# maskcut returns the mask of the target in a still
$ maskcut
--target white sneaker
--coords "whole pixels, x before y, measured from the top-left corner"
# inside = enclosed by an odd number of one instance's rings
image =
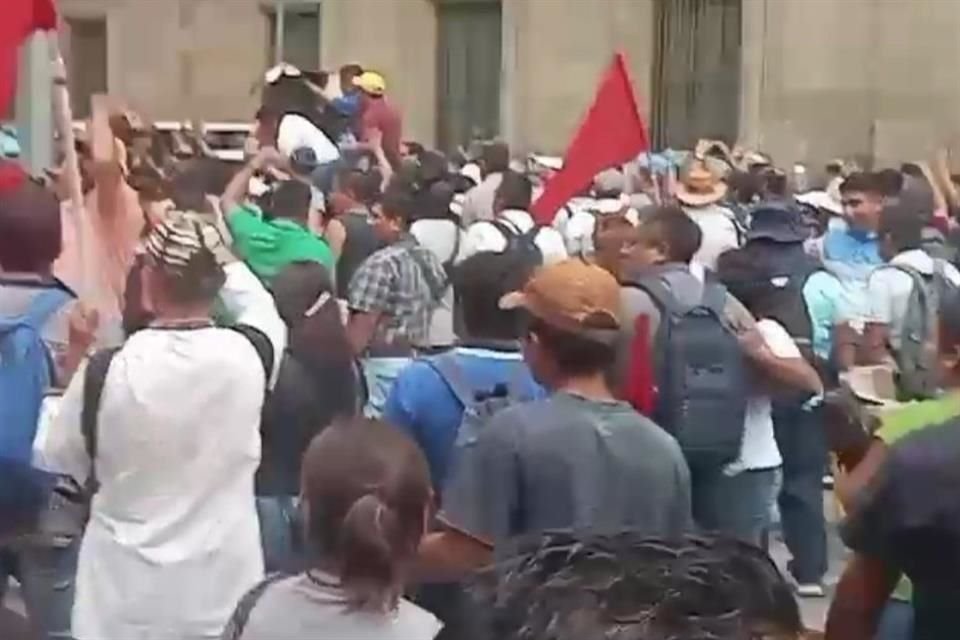
[[[818,583],[808,583],[806,584],[798,584],[796,587],[797,594],[801,597],[808,598],[821,598],[825,597],[825,591],[823,586]]]

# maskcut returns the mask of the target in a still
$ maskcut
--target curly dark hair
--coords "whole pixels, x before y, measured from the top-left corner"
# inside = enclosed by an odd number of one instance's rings
[[[594,638],[612,640],[751,640],[768,637],[795,638],[802,632],[801,618],[790,588],[769,557],[762,550],[731,539],[692,535],[672,541],[641,536],[637,533],[579,536],[565,532],[554,532],[522,545],[519,555],[480,574],[472,590],[486,638],[501,640],[558,640]]]

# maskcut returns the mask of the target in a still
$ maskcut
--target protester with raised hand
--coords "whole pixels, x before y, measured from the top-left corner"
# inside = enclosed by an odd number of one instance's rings
[[[154,319],[115,351],[98,352],[69,385],[40,453],[47,467],[97,488],[81,546],[72,632],[78,640],[141,637],[216,638],[241,595],[264,575],[254,496],[254,475],[260,461],[260,421],[263,404],[286,343],[286,330],[269,295],[244,263],[231,261],[215,228],[189,213],[176,213],[151,232],[144,242],[143,298]],[[216,327],[211,316],[217,296],[239,324],[233,328]]]
[[[134,263],[137,247],[142,235],[145,219],[136,193],[127,182],[126,152],[121,142],[115,138],[110,122],[111,106],[108,97],[98,95],[93,98],[88,142],[79,145],[83,153],[63,151],[65,161],[61,170],[62,179],[71,187],[65,190],[71,197],[62,203],[63,249],[54,266],[55,274],[82,297],[85,304],[99,313],[98,346],[118,345],[123,339],[121,313],[128,271]],[[55,93],[55,115],[58,130],[62,132],[73,126],[68,119],[67,93],[58,89]],[[77,164],[68,161],[76,156]]]
[[[305,532],[313,560],[308,570],[289,577],[274,576],[257,585],[242,598],[222,636],[223,640],[300,640],[307,637],[319,640],[432,640],[441,627],[436,618],[403,598],[404,586],[425,529],[431,505],[429,474],[424,458],[413,442],[395,429],[379,421],[356,419],[333,424],[313,440],[304,457],[301,475]]]
[[[264,147],[228,184],[222,197],[221,204],[226,223],[233,238],[233,247],[238,257],[244,260],[255,274],[268,281],[288,265],[299,260],[316,261],[332,271],[335,259],[326,241],[312,232],[308,227],[312,193],[309,185],[293,178],[282,182],[267,196],[264,210],[247,200],[247,189],[251,178],[259,171],[283,161],[275,148]]]

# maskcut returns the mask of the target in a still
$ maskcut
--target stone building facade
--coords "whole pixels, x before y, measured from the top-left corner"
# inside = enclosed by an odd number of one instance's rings
[[[616,50],[626,53],[640,103],[651,121],[658,143],[681,145],[698,135],[715,135],[763,147],[781,161],[819,161],[843,154],[884,162],[922,156],[960,130],[960,84],[954,77],[960,54],[960,1],[946,0],[58,0],[65,24],[61,34],[77,96],[103,89],[122,96],[154,119],[248,120],[256,107],[254,86],[261,72],[279,56],[330,70],[351,61],[384,73],[390,95],[404,111],[407,137],[451,147],[473,135],[499,135],[521,150],[560,152],[590,100],[600,72]],[[286,5],[278,29],[277,5]]]

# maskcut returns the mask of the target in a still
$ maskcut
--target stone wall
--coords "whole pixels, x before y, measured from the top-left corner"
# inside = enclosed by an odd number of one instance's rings
[[[756,115],[745,131],[782,161],[799,160],[819,161],[836,156],[856,154],[883,164],[928,156],[933,145],[944,142],[960,127],[960,85],[955,76],[960,55],[960,41],[955,37],[960,27],[960,2],[939,0],[743,0],[751,16],[745,19],[745,39],[761,42],[750,51],[761,54],[760,64],[745,58],[745,65],[758,73],[758,87],[744,93],[744,101],[756,101],[743,109]]]

